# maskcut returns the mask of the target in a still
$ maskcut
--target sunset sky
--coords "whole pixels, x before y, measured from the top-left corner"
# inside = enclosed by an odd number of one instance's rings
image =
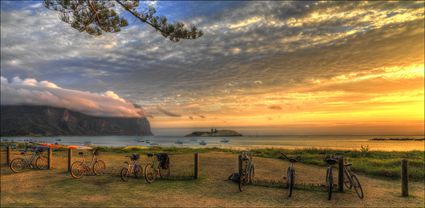
[[[168,16],[171,21],[177,20],[196,25],[204,32],[204,36],[195,40],[183,40],[177,43],[169,41],[149,27],[131,18],[130,25],[120,33],[94,37],[77,31],[59,20],[58,14],[43,7],[40,2],[13,2],[1,1],[1,62],[2,104],[34,104],[53,103],[59,107],[69,107],[73,109],[98,115],[104,114],[126,116],[136,112],[131,103],[139,104],[151,123],[155,134],[180,132],[179,128],[185,129],[210,128],[229,128],[252,134],[369,134],[424,135],[424,2],[415,1],[403,2],[332,2],[307,2],[303,1],[257,2],[202,1],[198,2],[154,1],[148,3],[155,6],[159,14]],[[32,96],[37,97],[37,102],[27,98]]]

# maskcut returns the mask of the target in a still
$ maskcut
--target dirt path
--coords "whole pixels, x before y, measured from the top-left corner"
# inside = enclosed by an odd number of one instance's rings
[[[100,156],[107,163],[108,171],[115,174],[100,176],[88,176],[78,180],[73,179],[65,174],[66,168],[66,152],[55,153],[54,170],[44,171],[29,171],[13,175],[5,165],[2,156],[1,177],[1,207],[18,206],[73,206],[95,206],[132,207],[136,206],[151,207],[156,206],[167,207],[272,207],[293,206],[316,207],[424,207],[424,183],[416,182],[410,184],[410,190],[411,196],[407,198],[400,197],[400,182],[373,178],[360,175],[359,178],[362,183],[366,197],[361,201],[352,190],[344,193],[335,193],[332,200],[328,202],[325,191],[295,190],[292,199],[285,198],[286,189],[255,186],[248,186],[244,192],[240,193],[236,183],[224,180],[237,168],[236,155],[225,153],[206,153],[200,155],[200,179],[195,181],[156,181],[152,184],[146,184],[143,179],[132,179],[128,182],[122,182],[117,174],[125,159],[124,154],[106,153]],[[284,161],[275,159],[253,158],[256,166],[256,178],[276,180],[281,179],[288,164]],[[325,177],[325,168],[307,165],[296,164],[296,182],[309,183],[321,183]],[[171,155],[172,169],[172,174],[179,175],[190,175],[193,169],[193,155]]]

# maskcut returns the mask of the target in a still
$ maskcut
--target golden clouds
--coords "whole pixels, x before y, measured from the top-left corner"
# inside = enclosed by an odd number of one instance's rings
[[[227,26],[231,29],[236,29],[248,26],[252,24],[260,22],[262,19],[262,18],[258,16],[253,16],[255,17],[251,17],[242,21],[230,24]]]
[[[199,119],[175,120],[165,119],[161,120],[162,126],[155,127],[182,127],[237,126],[241,127],[245,126],[294,126],[313,125],[325,127],[336,126],[342,123],[353,125],[361,129],[368,129],[376,125],[390,125],[395,130],[410,130],[417,132],[423,131],[424,109],[424,76],[423,65],[414,64],[409,66],[395,67],[384,67],[361,72],[353,72],[324,79],[313,80],[310,84],[301,87],[286,89],[282,87],[273,87],[266,93],[229,95],[204,97],[197,105],[204,107],[200,110],[207,115],[208,119]]]

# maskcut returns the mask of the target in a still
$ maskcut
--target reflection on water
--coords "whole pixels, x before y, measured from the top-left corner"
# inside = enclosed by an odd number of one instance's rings
[[[40,141],[70,145],[83,145],[86,143],[91,143],[96,146],[133,146],[137,145],[144,146],[183,147],[212,147],[245,149],[258,148],[322,148],[345,149],[360,149],[361,145],[368,145],[370,150],[397,151],[402,151],[419,150],[424,151],[424,141],[372,141],[368,139],[377,137],[392,138],[406,137],[411,138],[422,138],[425,136],[263,136],[223,137],[192,137],[170,136],[154,136],[148,137],[126,136],[60,136],[58,137],[36,137],[32,138],[28,137],[1,137],[1,141],[22,141],[30,139]]]

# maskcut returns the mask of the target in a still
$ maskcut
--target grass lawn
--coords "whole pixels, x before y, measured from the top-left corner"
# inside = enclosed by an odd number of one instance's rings
[[[258,207],[304,206],[313,207],[419,207],[424,207],[424,187],[423,180],[417,179],[411,181],[409,189],[411,196],[406,198],[400,197],[400,181],[391,176],[376,177],[372,174],[366,174],[357,167],[359,178],[363,186],[366,197],[362,200],[358,199],[354,191],[349,190],[344,193],[334,193],[332,201],[327,201],[327,192],[319,190],[294,190],[293,197],[289,199],[285,196],[287,190],[280,188],[274,188],[249,185],[244,192],[240,193],[237,184],[226,180],[229,175],[237,170],[237,154],[229,150],[203,149],[181,149],[173,148],[167,149],[171,154],[171,174],[176,176],[193,175],[193,151],[200,151],[200,178],[196,180],[158,180],[151,184],[147,184],[144,180],[131,178],[128,182],[122,182],[118,175],[120,169],[127,158],[123,157],[133,151],[144,152],[164,151],[164,149],[134,150],[133,149],[121,150],[105,148],[99,157],[106,162],[108,174],[101,176],[87,176],[80,179],[74,179],[66,173],[66,151],[54,152],[53,170],[31,170],[20,173],[14,175],[5,164],[5,155],[3,150],[1,156],[1,207],[14,207],[21,206],[32,207],[49,206],[78,207],[82,206],[115,207],[132,207],[136,206],[151,207],[155,206],[166,207]],[[256,178],[260,180],[281,180],[287,166],[287,162],[276,158],[275,150],[255,152],[254,162],[256,167]],[[326,168],[319,165],[312,165],[320,156],[310,149],[310,153],[305,152],[301,155],[305,163],[296,163],[296,183],[324,183]],[[375,158],[374,152],[369,152],[370,156],[358,158]],[[146,164],[146,156],[141,158],[141,164]],[[300,153],[287,150],[288,154],[296,155]],[[399,160],[393,158],[394,164],[399,166]],[[375,159],[377,161],[391,159],[385,158]],[[19,156],[17,152],[13,152],[13,157]],[[353,158],[354,165],[360,161]],[[79,158],[74,151],[74,159]]]

